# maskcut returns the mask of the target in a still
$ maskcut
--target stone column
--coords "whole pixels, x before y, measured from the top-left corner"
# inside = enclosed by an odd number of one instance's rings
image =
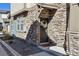
[[[70,50],[70,54],[76,56],[78,56],[79,54],[79,25],[78,27],[79,23],[79,6],[76,4],[71,4],[70,13],[70,26],[69,24],[70,30],[69,28],[70,31],[69,36],[69,40]]]

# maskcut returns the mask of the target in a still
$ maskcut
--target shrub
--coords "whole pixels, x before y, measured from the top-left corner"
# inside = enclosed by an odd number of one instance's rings
[[[12,36],[8,34],[4,34],[3,39],[4,40],[10,40],[14,38]]]

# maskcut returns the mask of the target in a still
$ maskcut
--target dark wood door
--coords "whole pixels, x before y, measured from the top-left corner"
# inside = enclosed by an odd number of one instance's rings
[[[48,42],[48,37],[46,32],[44,28],[40,26],[40,43],[43,43]]]

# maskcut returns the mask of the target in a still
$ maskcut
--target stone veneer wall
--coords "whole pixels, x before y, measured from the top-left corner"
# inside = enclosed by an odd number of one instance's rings
[[[57,5],[59,8],[58,7],[57,11],[54,16],[50,23],[48,25],[48,34],[50,39],[54,40],[57,44],[57,46],[62,47],[63,47],[65,37],[66,23],[66,4],[61,4],[61,6]]]
[[[56,4],[54,5],[58,8],[57,11],[54,16],[50,23],[49,22],[47,31],[50,39],[54,40],[57,44],[57,46],[62,47],[63,47],[63,45],[65,37],[66,21],[66,4]],[[28,12],[28,16],[26,18],[26,30],[27,28],[26,33],[26,37],[29,30],[31,24],[33,24],[33,22],[37,20],[37,21],[41,22],[40,21],[38,17],[40,13],[40,12],[37,11],[39,10],[43,10],[41,9],[36,6],[34,8]],[[53,7],[53,6],[52,5],[52,7]],[[33,33],[32,32],[32,34],[33,34]],[[39,37],[38,36],[38,38],[39,38]]]
[[[29,10],[28,12],[28,14],[26,18],[26,40],[29,40],[31,43],[35,43],[33,41],[37,40],[37,39],[41,39],[39,37],[40,34],[39,33],[40,33],[39,23],[38,22],[40,22],[39,18],[38,17],[40,13],[40,12],[38,12],[38,10],[42,10],[37,7],[37,5],[36,5]],[[37,21],[36,23],[35,21]],[[35,23],[34,22],[35,22]],[[37,29],[36,29],[37,28]],[[38,31],[37,31],[38,30]]]
[[[69,41],[70,53],[71,55],[78,56],[79,54],[79,33],[75,32],[77,33],[72,32],[74,33],[70,33],[69,37]]]

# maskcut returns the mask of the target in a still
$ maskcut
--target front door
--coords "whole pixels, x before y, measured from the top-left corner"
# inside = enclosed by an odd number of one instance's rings
[[[40,28],[40,43],[44,43],[48,42],[48,36],[45,30],[41,25]]]

